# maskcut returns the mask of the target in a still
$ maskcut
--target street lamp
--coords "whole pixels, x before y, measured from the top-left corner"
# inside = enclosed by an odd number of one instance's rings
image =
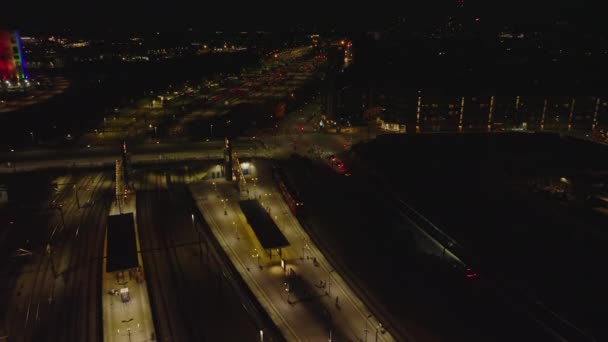
[[[35,132],[31,131],[29,132],[30,136],[31,134],[32,144],[35,144],[35,140],[34,133]]]
[[[382,324],[380,323],[378,323],[377,327],[376,325],[375,338],[375,342],[379,341],[378,340],[378,336],[379,330],[383,329],[382,328]]]
[[[264,337],[263,331],[264,330],[260,329],[260,342],[263,342],[263,335]]]
[[[328,272],[328,290],[327,292],[328,296],[331,296],[331,275],[334,271],[333,269]]]
[[[302,248],[302,260],[307,257],[305,251],[306,249],[310,249],[309,244],[308,246],[307,239],[305,238],[303,238],[304,244]]]
[[[255,254],[251,256],[257,259],[258,266],[261,270],[262,268],[262,266],[260,262],[260,258],[261,256],[258,250],[256,249],[258,248],[254,248],[254,250]]]
[[[78,193],[78,187],[77,189],[76,184],[74,184],[73,186],[74,192],[75,190],[75,195],[78,209],[80,209],[80,203]]]
[[[369,330],[368,329],[368,320],[373,316],[370,314],[368,314],[366,319],[365,320],[365,327],[364,331],[365,335],[364,341],[367,342],[367,338]]]

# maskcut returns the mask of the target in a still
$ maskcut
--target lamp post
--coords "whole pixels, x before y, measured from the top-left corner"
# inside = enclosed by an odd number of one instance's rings
[[[193,212],[191,215],[192,227],[197,233],[198,235],[199,252],[202,260],[203,257],[202,244],[201,236],[201,232],[196,230],[195,219]]]
[[[264,330],[260,329],[260,342],[263,342],[263,338],[264,336],[263,331]]]
[[[73,185],[74,192],[75,190],[75,195],[78,209],[80,209],[81,206],[80,205],[78,193],[78,187],[77,189],[76,184]]]
[[[262,269],[262,266],[260,262],[260,256],[261,258],[260,252],[256,249],[258,248],[254,248],[254,253],[256,253],[251,256],[257,259],[257,263],[259,268]]]
[[[334,271],[333,269],[328,272],[328,290],[327,292],[328,296],[331,296],[331,275]]]
[[[364,341],[367,342],[367,338],[369,330],[368,329],[368,320],[373,316],[370,314],[368,314],[365,320],[365,327],[364,331],[365,335]]]
[[[31,131],[29,133],[31,137],[32,141],[32,144],[35,144],[35,138],[34,133],[35,132]]]
[[[51,208],[59,211],[60,213],[62,224],[62,230],[65,229],[65,222],[63,209],[61,205],[55,205],[51,207]]]
[[[379,341],[378,340],[378,336],[379,330],[383,329],[382,328],[382,324],[380,323],[379,322],[377,328],[376,326],[375,337],[375,342]]]

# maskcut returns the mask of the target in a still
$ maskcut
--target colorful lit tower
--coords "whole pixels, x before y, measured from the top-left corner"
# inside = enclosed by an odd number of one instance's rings
[[[3,80],[23,80],[28,79],[25,60],[20,36],[18,31],[0,31],[0,78]]]

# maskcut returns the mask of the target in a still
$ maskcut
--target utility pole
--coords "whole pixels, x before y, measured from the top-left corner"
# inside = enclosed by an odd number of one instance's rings
[[[547,107],[548,101],[547,99],[544,99],[544,101],[541,115],[540,130],[543,131],[544,131],[545,118],[546,114]]]
[[[513,126],[518,127],[520,123],[519,106],[520,108],[520,96],[516,96],[515,105],[514,115],[513,122]]]
[[[596,100],[595,108],[594,113],[592,125],[592,131],[594,130],[597,124],[597,119],[599,110],[600,102],[600,97],[597,97]]]
[[[76,183],[75,185],[74,183],[73,188],[75,192],[75,195],[77,204],[77,208],[80,209],[81,206],[79,201],[78,192],[78,188],[76,187]]]
[[[574,111],[576,102],[576,99],[574,98],[573,97],[570,106],[570,110],[568,122],[567,130],[570,131],[572,127]]]
[[[489,109],[488,118],[488,123],[487,128],[488,132],[491,132],[492,124],[492,119],[494,112],[494,106],[495,96],[491,96],[490,99]]]
[[[328,273],[328,289],[327,293],[331,298],[331,275],[334,271],[335,270],[330,270]],[[337,304],[337,301],[336,302]]]
[[[421,129],[420,124],[420,117],[422,102],[422,97],[420,96],[418,96],[417,103],[416,120],[416,124],[415,129],[416,127],[416,133],[420,133]]]
[[[47,243],[46,250],[47,254],[49,255],[51,266],[52,271],[55,278],[57,277],[57,272],[54,263],[52,249],[50,243]]]
[[[461,97],[460,106],[460,112],[458,126],[458,131],[461,132],[463,131],[463,125],[464,113],[465,97],[463,96]]]
[[[65,229],[65,222],[63,210],[61,205],[55,205],[50,208],[53,209],[58,210],[60,213],[60,215],[62,223],[62,230]]]

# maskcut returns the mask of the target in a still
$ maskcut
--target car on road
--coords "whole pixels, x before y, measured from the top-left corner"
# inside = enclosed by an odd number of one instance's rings
[[[471,269],[471,267],[467,266],[465,270],[465,274],[467,278],[475,278],[479,275],[476,272]]]

